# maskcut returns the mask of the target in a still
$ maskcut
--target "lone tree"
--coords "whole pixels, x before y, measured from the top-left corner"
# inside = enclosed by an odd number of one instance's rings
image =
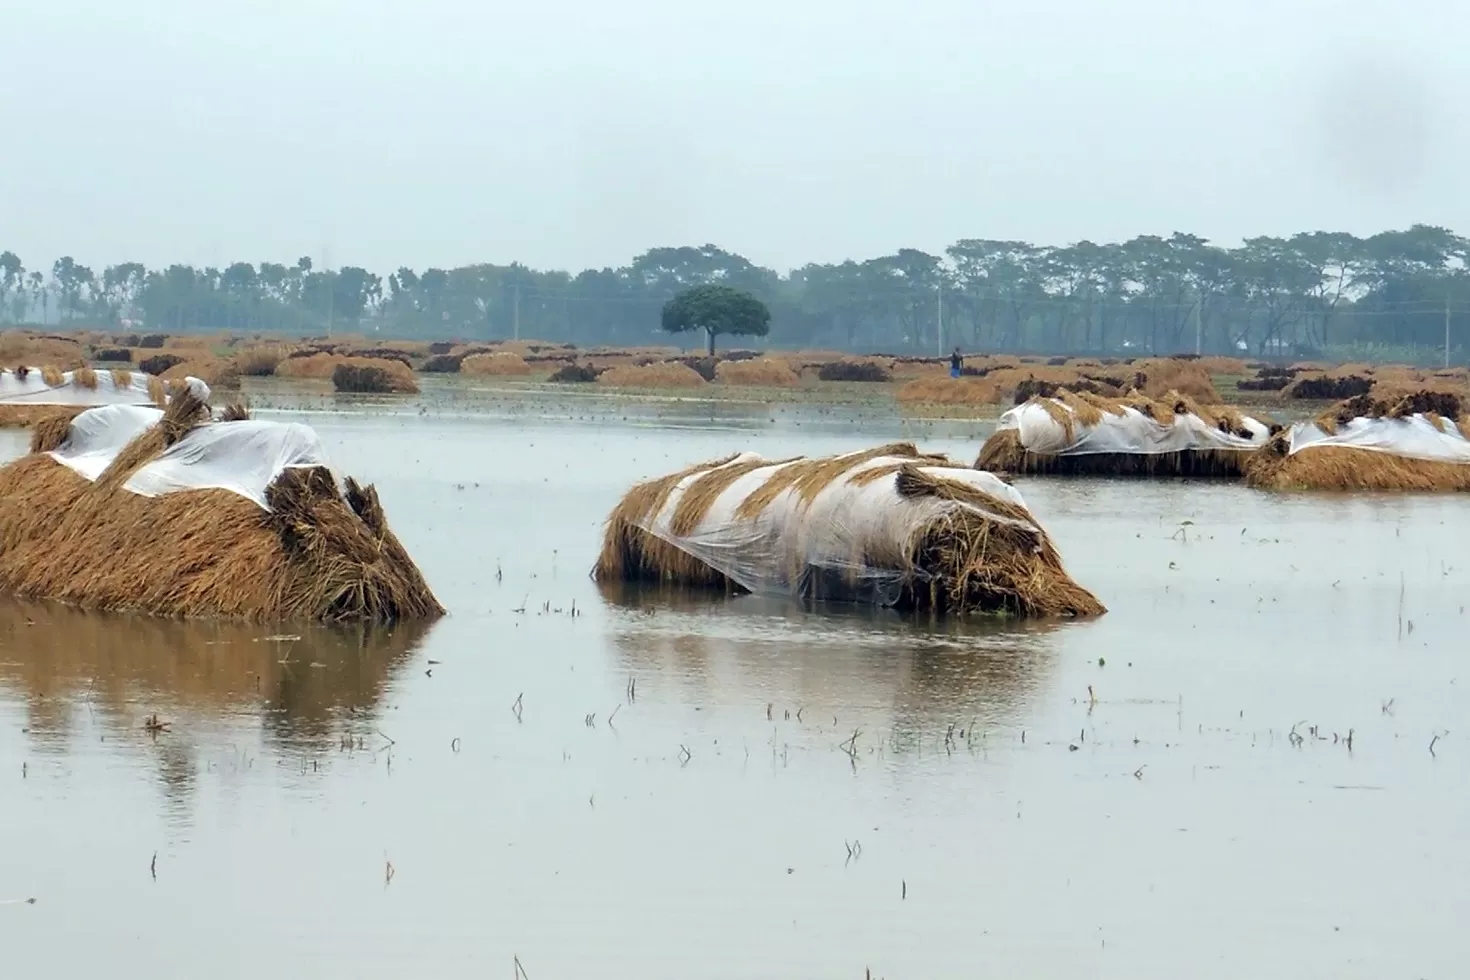
[[[666,303],[662,310],[662,329],[671,333],[705,330],[708,340],[708,353],[712,356],[715,351],[715,337],[720,334],[764,336],[769,332],[770,313],[765,304],[746,292],[718,284],[704,284],[685,290]]]

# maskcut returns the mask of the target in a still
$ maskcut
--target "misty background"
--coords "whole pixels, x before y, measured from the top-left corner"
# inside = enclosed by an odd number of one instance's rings
[[[0,157],[0,244],[35,263],[68,254],[96,268],[114,262],[225,264],[238,258],[292,262],[300,254],[375,270],[497,262],[570,269],[616,265],[653,246],[713,243],[777,270],[982,237],[1054,244],[1186,231],[1227,245],[1247,236],[1324,229],[1366,234],[1419,222],[1470,229],[1463,174],[1470,69],[1458,51],[1470,30],[1470,6],[1298,0],[1237,2],[994,0],[739,2],[545,0],[534,5],[462,0],[196,3],[183,0],[0,0],[0,58],[12,80]]]

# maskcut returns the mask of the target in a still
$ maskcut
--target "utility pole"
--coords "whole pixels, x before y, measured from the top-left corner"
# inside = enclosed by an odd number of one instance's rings
[[[936,332],[937,356],[942,358],[944,353],[943,327],[942,310],[942,282],[936,285]]]
[[[520,288],[518,283],[513,286],[513,323],[514,339],[518,341],[520,333],[520,319],[519,315],[520,295]]]
[[[1450,363],[1450,336],[1451,318],[1450,297],[1447,292],[1445,300],[1444,317],[1444,367],[1449,369]]]
[[[322,273],[328,290],[328,311],[326,333],[328,338],[332,337],[334,322],[334,291],[330,268],[330,249],[324,245],[322,249],[322,261],[323,269]]]
[[[1203,296],[1199,295],[1194,308],[1195,334],[1195,348],[1194,352],[1197,357],[1201,354],[1202,336],[1202,310]]]

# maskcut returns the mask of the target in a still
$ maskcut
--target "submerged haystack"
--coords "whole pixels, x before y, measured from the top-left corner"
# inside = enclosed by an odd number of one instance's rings
[[[58,415],[69,418],[90,407],[109,405],[164,405],[166,401],[165,384],[146,374],[125,369],[100,370],[84,367],[71,371],[62,371],[54,366],[36,367],[21,366],[10,370],[0,370],[0,427],[24,427]]]
[[[415,565],[388,527],[375,491],[348,478],[340,490],[314,431],[303,425],[250,420],[237,410],[214,422],[197,388],[189,386],[174,394],[166,410],[120,404],[87,410],[66,424],[52,422],[34,432],[30,454],[0,468],[0,590],[28,598],[56,600],[88,608],[130,610],[170,616],[388,622],[437,616],[444,612]]]
[[[1053,544],[1014,489],[999,479],[938,456],[923,455],[908,443],[838,456],[773,461],[748,453],[693,467],[634,487],[611,513],[594,575],[599,581],[646,580],[805,599],[853,601],[905,608],[1041,616],[1080,616],[1105,612],[1098,600],[1069,577]]]
[[[1035,397],[1001,415],[997,429],[982,448],[974,467],[993,472],[1070,475],[1241,477],[1250,454],[1266,443],[1271,433],[1271,424],[1223,406],[1203,407],[1176,391],[1156,400],[1135,393],[1115,400],[1089,393],[1058,390],[1053,398]]]
[[[1458,393],[1425,389],[1391,391],[1384,388],[1343,401],[1313,421],[1298,424],[1278,434],[1251,457],[1246,472],[1247,484],[1258,488],[1288,490],[1470,491],[1470,418]]]

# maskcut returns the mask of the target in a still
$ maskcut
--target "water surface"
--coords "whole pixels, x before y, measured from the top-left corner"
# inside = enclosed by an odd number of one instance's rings
[[[1094,622],[1063,624],[940,623],[871,611],[806,611],[778,602],[599,588],[587,578],[605,513],[632,481],[746,448],[772,455],[840,451],[906,436],[971,459],[987,426],[845,419],[812,406],[775,410],[589,400],[587,410],[418,411],[389,414],[326,398],[306,412],[341,469],[377,483],[389,518],[452,615],[431,627],[384,632],[178,624],[0,602],[0,903],[7,976],[507,976],[517,956],[530,977],[930,977],[1447,977],[1462,973],[1470,758],[1460,726],[1470,704],[1462,678],[1470,502],[1455,498],[1270,496],[1227,485],[1018,480],[1073,571],[1112,611]],[[21,452],[25,436],[4,433],[0,449]]]

